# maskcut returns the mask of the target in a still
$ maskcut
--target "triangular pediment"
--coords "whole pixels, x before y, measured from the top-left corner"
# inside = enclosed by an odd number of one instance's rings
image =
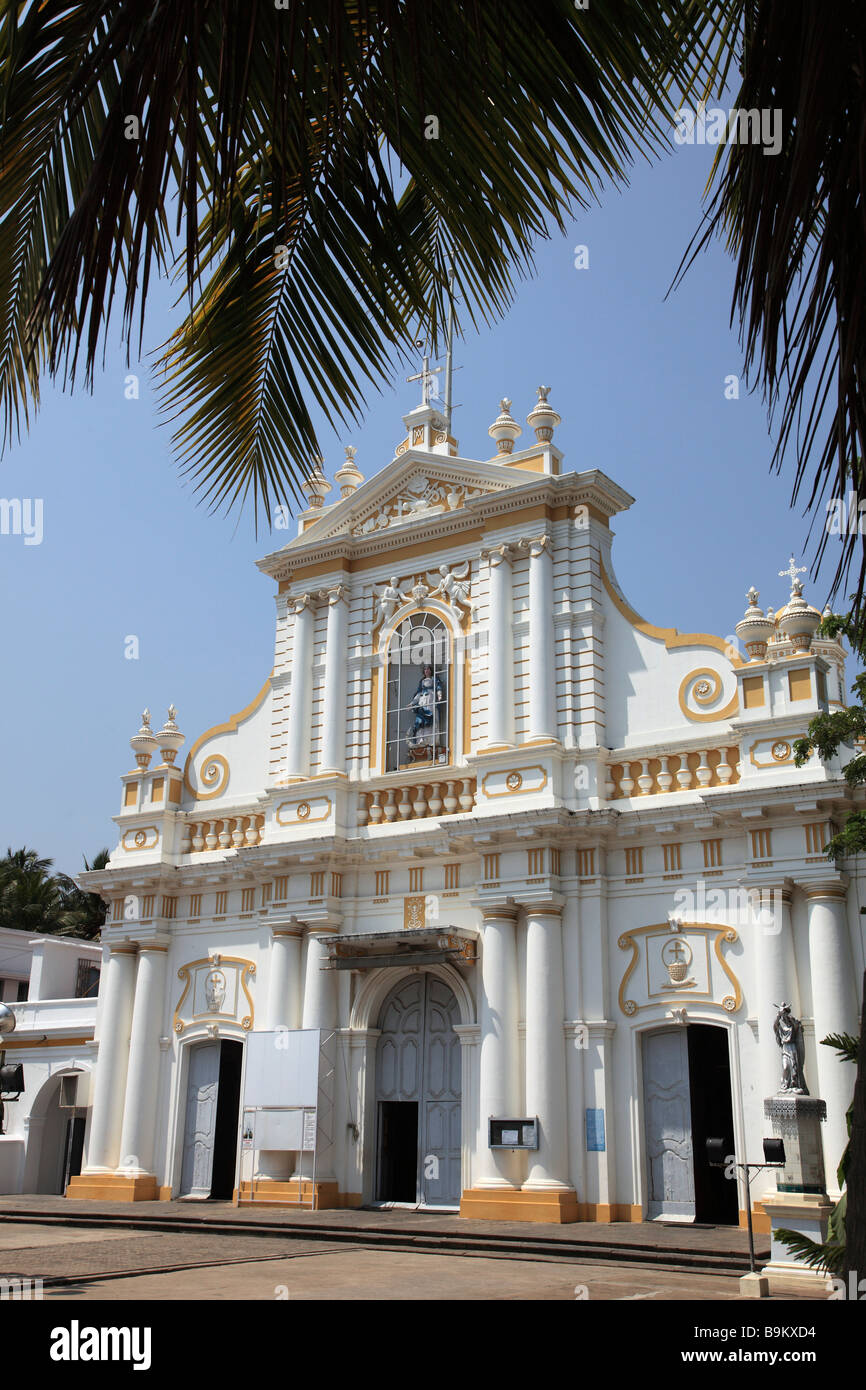
[[[326,514],[307,527],[289,546],[322,542],[342,537],[362,538],[370,535],[402,531],[404,527],[459,510],[469,501],[484,494],[503,492],[526,484],[528,477],[504,466],[411,450],[363,484],[349,497],[329,508]]]

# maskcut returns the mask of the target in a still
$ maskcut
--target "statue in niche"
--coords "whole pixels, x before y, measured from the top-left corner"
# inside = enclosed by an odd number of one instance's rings
[[[778,1010],[774,1025],[774,1033],[782,1054],[782,1075],[780,1091],[803,1095],[810,1095],[805,1081],[804,1070],[805,1048],[801,1021],[792,1015],[790,1004],[783,1001],[781,1005],[774,1005]]]
[[[407,742],[411,760],[418,761],[434,758],[439,727],[440,707],[444,710],[446,695],[443,681],[430,664],[425,664],[416,689],[410,701],[410,709],[414,711],[413,724],[407,732]]]

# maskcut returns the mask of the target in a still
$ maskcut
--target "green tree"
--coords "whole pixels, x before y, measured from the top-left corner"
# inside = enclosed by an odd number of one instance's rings
[[[98,894],[81,890],[72,879],[64,875],[58,876],[62,902],[58,934],[86,940],[99,940],[106,917],[107,905]],[[110,857],[110,849],[104,848],[97,853],[91,862],[83,858],[85,871],[103,870],[106,866]]]
[[[92,940],[99,938],[106,913],[106,905],[98,895],[81,891],[70,877],[61,873],[52,873],[53,860],[40,857],[35,850],[23,848],[16,851],[8,849],[5,857],[0,860],[0,927],[15,929],[30,933],[47,933]],[[92,864],[84,857],[85,870],[106,867],[110,852],[104,848],[94,858]]]

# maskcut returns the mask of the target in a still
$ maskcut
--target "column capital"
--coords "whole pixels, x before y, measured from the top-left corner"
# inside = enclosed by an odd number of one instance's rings
[[[817,900],[832,900],[847,901],[848,875],[840,875],[832,879],[813,882],[806,881],[798,884],[808,901]]]
[[[547,550],[549,554],[551,543],[551,537],[547,532],[537,536],[524,538],[518,542],[518,547],[522,550],[528,550],[531,559],[540,558]]]
[[[327,599],[329,606],[334,606],[340,602],[347,599],[349,595],[349,586],[343,583],[339,583],[319,591],[319,597],[323,600]]]
[[[515,548],[512,544],[503,543],[481,549],[481,558],[487,559],[489,564],[493,567],[497,567],[504,562],[510,562],[515,552]]]
[[[285,931],[306,932],[309,936],[314,935],[338,933],[343,923],[342,914],[329,911],[325,908],[318,909],[314,908],[302,918],[292,915],[284,926]]]
[[[470,899],[470,905],[481,913],[483,919],[489,918],[515,918],[519,910],[519,905],[511,895],[491,893],[493,894]]]
[[[566,901],[564,894],[546,893],[537,900],[530,899],[521,901],[521,906],[526,916],[532,916],[551,915],[560,917]]]
[[[303,593],[303,594],[292,596],[288,601],[292,611],[295,615],[299,615],[306,609],[313,610],[315,605],[316,595],[309,593]]]
[[[304,927],[302,923],[296,921],[294,924],[290,923],[276,923],[271,925],[271,933],[273,939],[284,938],[291,938],[300,939],[303,935]]]

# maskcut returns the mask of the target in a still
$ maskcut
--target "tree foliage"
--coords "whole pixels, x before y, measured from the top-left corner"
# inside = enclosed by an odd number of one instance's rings
[[[52,872],[52,860],[39,857],[35,850],[22,848],[15,851],[8,849],[5,857],[0,860],[0,926],[30,933],[45,933],[91,940],[99,939],[106,912],[106,903],[96,894],[83,892],[68,875]],[[111,851],[103,848],[90,863],[84,858],[85,870],[105,868]]]

